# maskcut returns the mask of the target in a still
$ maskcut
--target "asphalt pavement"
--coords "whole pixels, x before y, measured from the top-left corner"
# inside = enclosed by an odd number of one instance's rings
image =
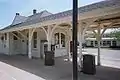
[[[12,56],[4,55],[0,54],[0,80],[72,80],[72,63],[68,61],[64,61],[64,59],[67,57],[63,57],[55,58],[55,65],[51,67],[49,66],[45,66],[44,64],[44,60],[38,59],[36,58],[32,59],[28,59],[28,57],[27,56],[19,55],[10,55]],[[78,75],[79,79],[77,80],[120,80],[120,68],[119,70],[120,65],[119,54],[120,54],[119,52],[120,50],[113,50],[105,49],[101,49],[101,61],[103,66],[96,66],[96,75],[91,75],[83,74],[82,72],[78,72]],[[94,54],[97,55],[97,49],[93,49],[89,48],[84,50],[90,54]]]

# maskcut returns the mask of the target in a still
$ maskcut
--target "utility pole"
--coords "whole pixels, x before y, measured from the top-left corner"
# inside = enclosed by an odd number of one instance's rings
[[[72,20],[73,18],[72,23],[72,34],[73,32],[72,37],[73,41],[72,39],[73,45],[73,61],[72,59],[73,63],[73,80],[78,80],[78,74],[77,61],[77,31],[78,17],[78,0],[73,0],[73,16]]]

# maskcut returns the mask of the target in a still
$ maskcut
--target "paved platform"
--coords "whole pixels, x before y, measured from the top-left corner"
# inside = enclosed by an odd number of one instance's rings
[[[105,66],[111,66],[109,67],[119,68],[120,70],[120,50],[119,49],[115,50],[117,49],[105,48],[101,48],[100,53],[101,60],[101,64]],[[97,52],[97,48],[87,48],[83,49],[88,53],[91,54],[96,55],[96,63],[97,61],[97,57],[98,53]]]
[[[13,80],[72,80],[72,66],[71,62],[66,62],[65,63],[64,58],[55,58],[55,66],[52,67],[44,66],[44,60],[38,59],[31,59],[31,60],[26,56],[18,55],[12,56],[0,55],[0,70],[1,71],[6,74],[10,76],[8,77],[12,77],[14,78]],[[120,69],[113,68],[107,67],[97,67],[97,71],[96,75],[87,75],[80,72],[79,71],[78,77],[79,75],[79,80],[120,80]],[[6,67],[4,67],[5,66],[7,66],[7,70],[6,71]],[[3,65],[3,64],[7,64],[5,65],[4,66]],[[8,80],[9,80],[9,79],[5,79]],[[3,66],[2,68],[1,66]],[[11,80],[13,79],[10,79]]]

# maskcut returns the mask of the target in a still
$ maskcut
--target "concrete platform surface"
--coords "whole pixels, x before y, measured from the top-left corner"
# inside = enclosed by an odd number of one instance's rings
[[[12,56],[2,55],[0,53],[0,80],[72,80],[72,63],[70,62],[66,62],[64,61],[64,57],[59,58],[55,58],[55,66],[50,67],[48,66],[44,66],[44,60],[38,59],[34,58],[36,59],[28,59],[28,57],[27,56],[17,55]],[[97,67],[97,71],[96,75],[87,75],[80,72],[78,72],[79,79],[77,80],[120,80],[120,69],[107,67]],[[3,78],[7,77],[6,78],[6,79]],[[3,75],[5,76],[2,76]],[[10,79],[7,79],[8,78]]]

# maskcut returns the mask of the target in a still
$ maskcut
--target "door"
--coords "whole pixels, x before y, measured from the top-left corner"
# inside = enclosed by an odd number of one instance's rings
[[[66,37],[65,34],[64,34],[60,32],[56,33],[55,33],[54,37],[55,45],[55,57],[57,57],[67,55],[66,41]]]

